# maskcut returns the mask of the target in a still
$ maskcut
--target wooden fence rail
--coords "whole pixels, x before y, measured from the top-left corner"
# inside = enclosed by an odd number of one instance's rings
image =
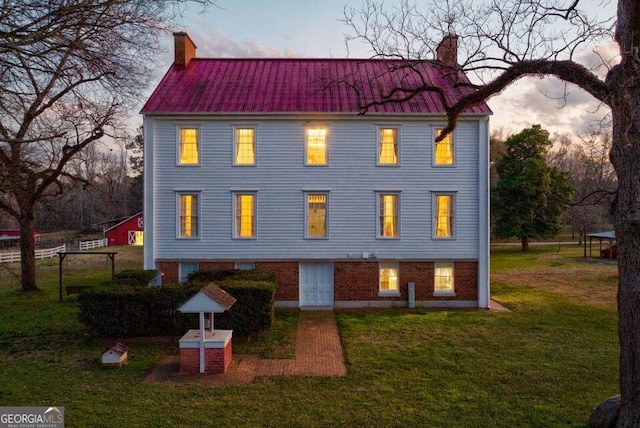
[[[64,252],[66,249],[66,245],[62,245],[57,247],[46,249],[39,249],[35,250],[35,255],[36,259],[42,259],[56,257],[59,252]],[[12,252],[10,253],[0,253],[0,263],[4,263],[21,262],[21,257],[20,252]]]
[[[100,248],[108,246],[108,240],[109,239],[106,238],[102,239],[89,241],[85,241],[79,242],[79,249],[82,250],[86,250]]]

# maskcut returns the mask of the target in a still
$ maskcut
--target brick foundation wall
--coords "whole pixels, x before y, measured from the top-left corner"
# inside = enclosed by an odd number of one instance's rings
[[[175,262],[158,262],[157,268],[162,274],[162,284],[173,284],[178,283],[179,277],[179,263]]]
[[[454,262],[454,273],[455,277],[454,282],[455,296],[434,296],[434,262],[399,262],[400,276],[400,287],[403,294],[407,292],[407,283],[410,281],[415,283],[416,301],[437,300],[461,300],[470,301],[477,300],[477,262]]]
[[[478,279],[478,262],[455,262],[454,264],[455,276],[456,274],[455,280],[456,300],[476,300],[478,291],[477,287]]]
[[[474,261],[454,262],[455,278],[455,296],[434,296],[434,263],[421,261],[399,262],[399,286],[400,296],[379,296],[378,283],[378,261],[335,261],[334,266],[334,301],[407,301],[407,282],[415,282],[416,301],[431,301],[452,300],[473,301],[477,300],[477,279],[478,263]],[[286,301],[299,302],[299,261],[269,262],[259,262],[255,263],[257,269],[274,273],[276,277],[277,288],[275,299],[280,302]],[[163,283],[178,283],[178,262],[159,262],[159,268],[164,274]],[[200,262],[200,268],[209,270],[232,269],[236,266],[234,262]]]
[[[379,296],[378,262],[334,262],[334,295],[336,301],[406,301],[408,297],[407,282],[415,282],[416,301],[433,300],[477,300],[477,262],[454,262],[455,282],[455,296],[434,296],[434,263],[417,261],[413,262],[399,262],[399,286],[400,296]]]
[[[334,262],[334,301],[368,301],[378,299],[378,287],[379,283],[378,266],[378,262]],[[392,298],[386,298],[383,300],[394,299]]]
[[[433,299],[434,277],[434,264],[431,262],[399,262],[399,286],[402,296],[402,300],[408,300],[408,282],[415,282],[415,297],[416,301],[427,300]]]
[[[225,373],[232,361],[232,343],[230,340],[225,348],[205,348],[205,373]],[[198,374],[200,369],[199,356],[199,348],[180,348],[180,372],[183,374]]]
[[[199,262],[199,269],[208,271],[223,270],[231,270],[235,269],[235,262]]]
[[[276,285],[277,283],[275,299],[277,301],[299,301],[299,263],[296,261],[288,261],[284,262],[255,262],[256,269],[274,273],[276,277]]]

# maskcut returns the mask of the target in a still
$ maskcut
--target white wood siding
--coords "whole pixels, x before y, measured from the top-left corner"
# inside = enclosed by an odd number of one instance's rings
[[[307,118],[279,120],[173,120],[158,118],[144,122],[153,126],[151,145],[145,144],[146,154],[153,157],[152,163],[145,159],[145,166],[154,169],[145,173],[145,178],[153,180],[146,202],[152,204],[153,226],[149,220],[145,238],[153,245],[145,251],[145,267],[152,260],[323,259],[346,259],[367,252],[380,259],[477,259],[479,255],[479,120],[461,121],[455,132],[455,167],[432,167],[433,128],[442,126],[443,122],[427,118],[406,120],[379,120],[361,117],[356,119],[311,120]],[[176,239],[176,191],[200,191],[200,240]],[[400,236],[398,240],[376,239],[376,191],[400,191]],[[305,191],[326,191],[329,195],[329,211],[328,240],[305,239]],[[257,238],[250,240],[233,239],[233,191],[256,191]],[[433,239],[432,192],[455,192],[455,239],[446,240]],[[304,124],[328,126],[329,165],[325,167],[304,166]],[[176,166],[177,126],[194,126],[201,130],[201,166]],[[236,125],[256,126],[257,166],[233,166],[233,130]],[[398,126],[399,132],[400,166],[376,166],[378,126]],[[149,238],[149,228],[154,234]]]

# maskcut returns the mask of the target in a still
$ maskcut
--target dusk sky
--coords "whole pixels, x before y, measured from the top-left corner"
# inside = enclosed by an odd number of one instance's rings
[[[197,45],[199,57],[264,57],[369,58],[371,54],[365,45],[350,43],[348,52],[345,43],[345,35],[351,29],[342,22],[345,7],[359,8],[365,0],[327,0],[319,1],[297,0],[217,0],[218,7],[211,7],[202,15],[200,6],[192,6],[184,16],[182,25],[176,29],[186,31]],[[564,83],[554,79],[527,78],[490,100],[489,104],[494,113],[491,119],[492,130],[503,126],[508,133],[514,133],[537,122],[552,132],[580,132],[590,123],[603,117],[607,112],[606,107],[600,107],[592,97],[576,87],[568,87],[568,99],[553,100],[564,94]],[[172,40],[168,37],[166,43],[166,55],[153,87],[172,62]],[[599,54],[608,58],[616,56],[616,44],[610,43],[599,47]],[[584,52],[579,57],[582,63],[590,65],[598,61],[599,56],[592,52]],[[607,73],[603,67],[601,74]]]

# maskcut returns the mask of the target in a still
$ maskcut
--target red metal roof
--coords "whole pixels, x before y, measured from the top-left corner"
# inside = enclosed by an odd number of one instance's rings
[[[142,109],[142,114],[194,114],[227,113],[231,114],[286,113],[362,113],[361,106],[386,94],[399,85],[409,88],[427,85],[442,87],[450,104],[474,89],[456,86],[458,82],[468,82],[466,76],[436,61],[423,61],[409,65],[407,61],[368,59],[209,59],[193,58],[187,67],[171,67]],[[436,92],[424,92],[407,101],[388,103],[369,107],[366,113],[401,114],[421,114],[444,113],[443,105]],[[484,103],[466,109],[468,114],[491,114],[489,107]]]

